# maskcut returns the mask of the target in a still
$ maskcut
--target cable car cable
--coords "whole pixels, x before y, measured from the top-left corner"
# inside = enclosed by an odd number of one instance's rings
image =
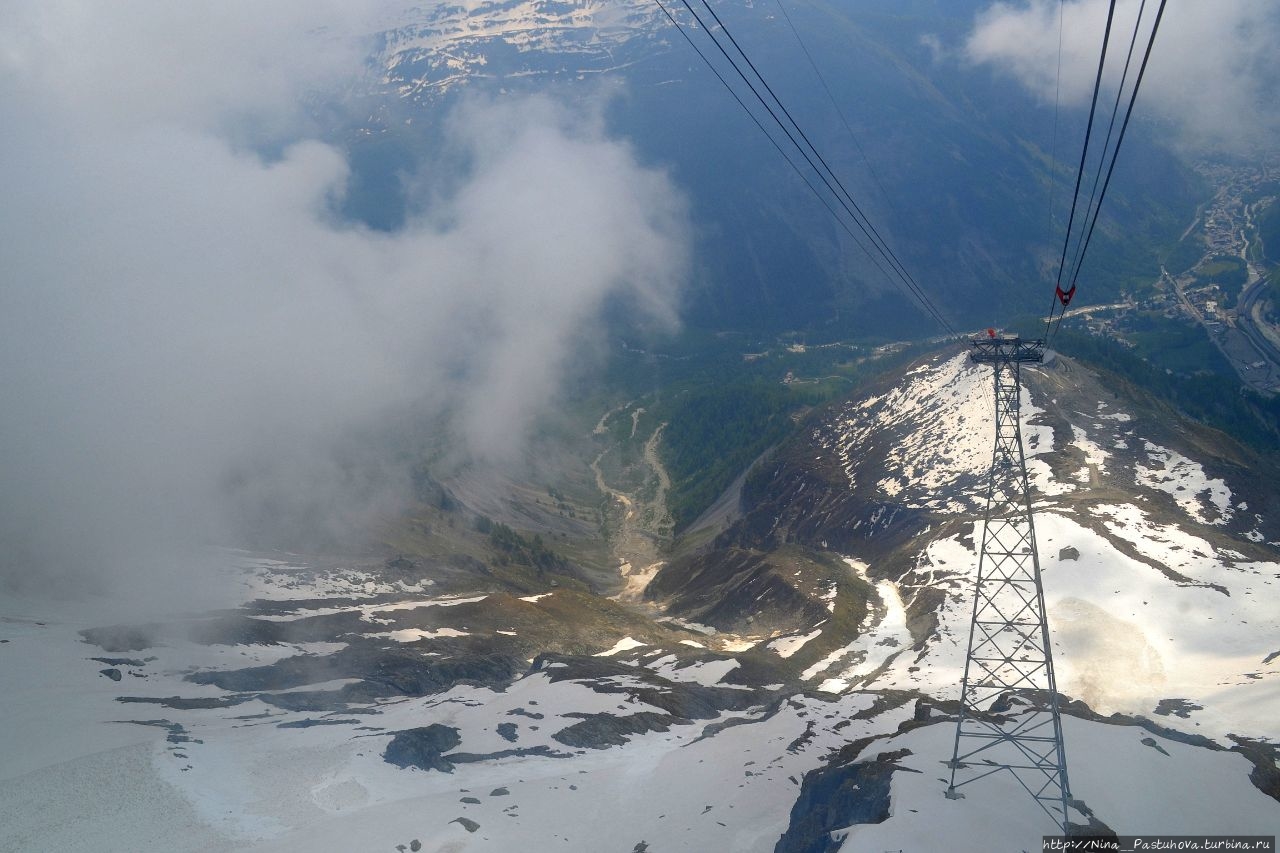
[[[1165,8],[1167,0],[1161,0],[1134,87],[1126,111],[1125,117],[1100,195],[1098,205],[1099,211],[1111,180],[1119,150],[1123,142],[1141,84],[1145,74]],[[1097,220],[1097,211],[1096,209],[1085,238],[1084,246],[1080,260],[1083,264],[1083,251],[1087,251]],[[1070,282],[1073,289],[1080,271],[1078,265]],[[1059,317],[1058,328],[1061,323],[1061,317]],[[1057,326],[1053,331],[1056,335]]]
[[[1106,159],[1115,128],[1118,111],[1128,77],[1147,0],[1141,0],[1137,18],[1135,22],[1122,74],[1118,84],[1112,112],[1102,148],[1102,156],[1099,162],[1099,167],[1094,176],[1088,204],[1085,209],[1086,219],[1094,209],[1094,203],[1103,171],[1102,164]],[[1083,257],[1084,242],[1080,241],[1073,259],[1072,268],[1078,270]]]
[[[815,155],[810,155],[764,97],[711,29],[687,0],[681,0],[683,4],[766,111],[841,206],[888,264],[907,291],[916,298],[935,321],[950,335],[956,335],[954,328],[933,304],[919,284],[911,277],[855,202],[828,166],[825,173],[814,160],[814,156],[826,167],[825,162],[786,108],[712,9],[707,8],[736,49],[769,92],[777,106],[784,113]],[[813,185],[806,178],[806,184],[820,198],[858,245],[875,263],[876,267],[892,281],[894,277],[880,265],[872,252],[858,240],[844,220],[838,216]],[[715,70],[705,53],[698,49],[677,19],[659,2],[660,6],[672,24],[678,28],[708,66]],[[717,75],[735,97],[739,104],[755,119],[755,115],[735,93],[718,70]],[[833,179],[844,193],[848,203],[832,183]],[[798,166],[788,158],[789,163],[799,172]],[[778,143],[766,132],[777,148]]]
[[[1058,270],[1054,296],[1046,326],[1045,334],[1047,338],[1056,308],[1063,298],[1061,288],[1062,278],[1074,223],[1074,219],[1079,197],[1080,187],[1085,169],[1089,145],[1111,30],[1117,0],[1109,0],[1108,13],[1099,63],[1096,75],[1091,105],[1080,162],[1078,167],[1072,204]]]
[[[747,115],[819,201],[878,269],[891,282],[894,277],[880,262],[873,252],[866,246],[830,203],[813,184],[791,157],[770,133],[705,54],[690,37],[661,0],[655,0],[662,12],[681,34]],[[945,326],[945,320],[936,314],[926,300],[922,305],[938,323]]]

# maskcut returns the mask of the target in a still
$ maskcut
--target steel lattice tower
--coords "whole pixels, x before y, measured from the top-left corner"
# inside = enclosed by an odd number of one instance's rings
[[[995,385],[995,439],[962,693],[947,797],[961,799],[958,788],[1007,769],[1066,833],[1070,796],[1055,679],[1033,521],[1030,490],[1020,429],[1020,365],[1043,360],[1043,342],[994,337],[973,341],[972,361],[993,366]]]

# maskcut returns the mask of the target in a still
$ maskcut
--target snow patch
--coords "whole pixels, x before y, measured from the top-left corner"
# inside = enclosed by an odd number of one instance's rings
[[[1087,431],[1078,426],[1072,424],[1073,439],[1072,444],[1083,452],[1085,459],[1085,467],[1076,473],[1076,479],[1083,484],[1089,484],[1092,479],[1092,472],[1095,468],[1099,474],[1104,473],[1110,455],[1097,443],[1089,439]]]
[[[870,437],[885,430],[902,436],[883,458],[874,459],[876,467],[883,466],[891,475],[879,481],[884,493],[907,506],[947,510],[947,501],[936,496],[966,477],[980,477],[990,463],[989,400],[991,390],[987,372],[970,362],[964,353],[941,362],[922,365],[908,373],[902,383],[882,396],[869,397],[848,406],[837,420],[834,451],[852,488],[856,483],[856,474]]]
[[[365,635],[371,637],[388,638],[397,642],[406,643],[415,642],[419,640],[443,637],[457,637],[470,636],[469,632],[462,631],[447,627],[436,629],[424,629],[412,628]],[[512,633],[510,632],[497,632],[501,633]]]
[[[1141,483],[1171,495],[1182,509],[1195,520],[1207,524],[1225,524],[1235,515],[1231,507],[1231,492],[1221,478],[1209,478],[1200,464],[1171,450],[1144,440],[1144,447],[1153,467],[1135,463],[1135,473]],[[1207,518],[1201,496],[1217,510],[1218,519]]]
[[[859,629],[859,634],[852,643],[835,650],[800,674],[802,679],[810,680],[827,671],[840,660],[851,657],[855,661],[835,677],[827,678],[818,686],[819,690],[832,693],[843,693],[855,682],[865,677],[886,664],[902,650],[911,646],[911,638],[906,626],[906,612],[899,590],[894,582],[886,580],[875,584],[876,593],[880,601],[880,608],[870,608]],[[851,558],[845,558],[846,563],[862,581],[869,582],[867,563]]]
[[[301,608],[286,614],[257,615],[252,618],[277,622],[289,622],[312,617],[357,612],[361,613],[361,620],[375,623],[387,621],[378,619],[375,614],[384,612],[432,607],[449,607],[479,602],[487,598],[487,594],[470,597],[452,597],[433,599],[417,599],[377,604],[312,608]]]
[[[599,657],[604,657],[611,656],[618,653],[632,649],[646,646],[647,644],[636,640],[628,636],[619,640],[613,647],[606,651],[593,655]]]
[[[767,647],[776,652],[782,658],[788,658],[797,652],[807,643],[821,634],[820,629],[806,635],[794,635],[779,638],[768,643]]]
[[[670,681],[696,683],[705,686],[713,686],[719,684],[728,673],[740,666],[739,660],[731,659],[718,659],[699,661],[681,665],[676,655],[668,655],[649,665],[653,671]]]

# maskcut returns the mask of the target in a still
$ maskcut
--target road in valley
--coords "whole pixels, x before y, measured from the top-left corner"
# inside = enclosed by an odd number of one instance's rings
[[[1263,316],[1269,290],[1262,266],[1252,262],[1251,252],[1256,246],[1254,213],[1278,202],[1267,197],[1249,204],[1242,200],[1248,187],[1236,186],[1238,176],[1233,176],[1229,185],[1224,185],[1206,208],[1201,210],[1183,235],[1184,239],[1203,223],[1207,251],[1198,262],[1185,272],[1173,275],[1162,265],[1161,276],[1184,314],[1205,329],[1213,343],[1231,363],[1244,383],[1255,390],[1268,394],[1280,392],[1280,332]],[[1246,269],[1246,281],[1237,298],[1235,308],[1227,308],[1197,283],[1196,271],[1227,254],[1240,258]]]
[[[1240,298],[1237,309],[1236,328],[1245,335],[1267,364],[1262,367],[1253,369],[1270,374],[1280,374],[1276,367],[1280,362],[1280,347],[1274,337],[1274,333],[1268,326],[1262,316],[1262,311],[1267,293],[1266,279],[1260,278],[1248,286]],[[1280,390],[1280,375],[1274,375],[1268,383],[1271,391]]]

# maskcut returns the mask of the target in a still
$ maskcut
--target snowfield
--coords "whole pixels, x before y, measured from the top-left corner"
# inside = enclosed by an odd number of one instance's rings
[[[815,587],[821,622],[770,637],[742,638],[664,616],[652,624],[697,629],[699,638],[663,641],[631,628],[605,633],[588,653],[537,660],[500,687],[465,679],[427,695],[361,691],[399,676],[312,665],[384,645],[421,660],[442,661],[476,641],[520,642],[512,621],[488,637],[470,621],[458,628],[396,621],[507,606],[521,599],[499,594],[451,595],[366,572],[232,551],[222,553],[244,636],[203,640],[175,631],[137,640],[127,651],[106,651],[78,632],[107,625],[90,605],[9,598],[0,603],[0,681],[5,687],[5,724],[0,733],[0,851],[392,851],[417,841],[425,851],[772,851],[825,771],[859,773],[866,822],[825,827],[847,850],[1034,850],[1053,824],[1011,779],[998,774],[964,789],[964,800],[943,797],[955,727],[944,703],[955,700],[963,671],[981,521],[971,491],[989,463],[988,376],[957,356],[917,368],[894,390],[844,408],[835,452],[852,488],[873,461],[884,497],[937,512],[944,521],[912,543],[912,565],[888,575],[865,561],[847,557],[848,576],[874,593],[856,637],[829,638],[840,599],[836,585]],[[1053,419],[1062,407],[1024,391],[1025,437],[1037,494],[1036,530],[1059,687],[1092,710],[1063,716],[1073,795],[1119,833],[1275,834],[1280,804],[1249,781],[1258,755],[1280,739],[1280,558],[1226,525],[1246,507],[1206,464],[1144,437],[1141,418],[1110,405],[1068,414],[1069,429]],[[226,689],[188,677],[293,665],[303,673],[286,687]],[[401,768],[383,759],[398,738],[429,731],[439,747],[420,747],[418,765]],[[752,684],[752,654],[795,668],[790,683]],[[304,643],[254,642],[260,628],[310,631]],[[859,455],[890,431],[900,444],[885,460]],[[1113,486],[1094,498],[1090,489],[1126,478],[1136,486],[1131,503]],[[176,607],[165,623],[206,619]],[[912,616],[931,600],[935,628]],[[1263,744],[1243,753],[1233,736]],[[552,592],[522,597],[534,605]]]
[[[983,374],[968,365],[964,356],[947,361],[939,367],[923,366],[908,373],[905,382],[885,395],[864,399],[849,407],[840,420],[841,434],[835,451],[852,486],[856,484],[860,451],[872,434],[907,429],[906,435],[891,448],[882,462],[897,474],[886,482],[889,494],[908,506],[942,507],[949,502],[936,496],[964,479],[983,476],[991,461],[991,439],[983,427],[989,418],[991,389]]]
[[[576,75],[600,74],[627,66],[613,56],[632,40],[651,37],[663,19],[656,5],[636,1],[551,3],[522,0],[482,0],[471,2],[425,6],[405,3],[389,4],[385,9],[377,61],[382,67],[382,83],[403,98],[426,101],[461,87],[476,78],[499,74],[512,79],[569,70]],[[503,57],[501,62],[490,65],[491,56]],[[569,69],[558,69],[559,63],[569,64]],[[512,50],[519,56],[513,65]]]
[[[183,711],[179,717],[194,740],[176,746],[165,741],[165,729],[108,720],[150,717],[114,703],[115,682],[85,677],[99,664],[84,659],[92,650],[55,626],[5,621],[6,684],[28,701],[11,709],[4,754],[28,759],[6,762],[0,787],[0,850],[390,850],[417,838],[427,850],[599,850],[604,839],[626,851],[643,841],[656,850],[769,851],[787,827],[801,778],[830,753],[861,737],[878,736],[862,759],[906,749],[892,778],[891,813],[885,822],[848,827],[851,849],[979,850],[1018,849],[1049,830],[1038,812],[1008,808],[1023,796],[1009,779],[969,788],[964,801],[945,800],[942,781],[954,728],[942,716],[902,735],[893,734],[919,712],[914,698],[870,716],[877,694],[856,691],[826,698],[793,695],[770,713],[763,708],[722,715],[738,722],[715,733],[702,721],[647,734],[613,749],[569,749],[549,735],[581,714],[659,711],[572,680],[552,683],[544,673],[532,672],[502,692],[461,686],[437,696],[386,701],[351,723],[285,730],[278,723],[301,717],[254,701],[231,708]],[[1113,726],[1068,717],[1066,724],[1073,792],[1118,829],[1157,826],[1168,832],[1267,832],[1280,809],[1248,782],[1249,763],[1240,755],[1189,746],[1132,726]],[[542,747],[555,754],[515,756],[459,765],[452,773],[395,768],[381,759],[391,733],[435,723],[458,729],[461,751],[481,754]],[[145,680],[130,692],[156,696],[192,688],[173,679]],[[510,743],[496,726],[514,721],[519,740]],[[664,656],[652,662],[661,671],[673,662]],[[479,825],[471,833],[459,817]]]
[[[1273,606],[1280,584],[1280,561],[1250,561],[1194,532],[1195,525],[1221,526],[1238,509],[1224,480],[1207,475],[1202,464],[1140,437],[1133,416],[1099,401],[1096,411],[1069,414],[1071,443],[1086,464],[1058,481],[1046,459],[1057,450],[1043,401],[1035,401],[1023,383],[1023,439],[1036,500],[1035,524],[1060,689],[1104,714],[1153,715],[1162,700],[1182,700],[1200,708],[1184,715],[1159,715],[1162,724],[1211,737],[1229,747],[1228,733],[1280,738],[1273,711],[1280,699],[1280,659],[1268,655],[1280,648],[1280,609]],[[889,469],[902,464],[900,481],[923,466],[933,469],[927,481],[932,490],[981,477],[989,463],[991,431],[973,429],[974,418],[990,417],[990,369],[971,364],[963,354],[915,368],[893,392],[849,406],[840,447],[856,448],[879,431],[894,430],[900,437],[901,456],[889,455]],[[948,596],[938,611],[939,629],[920,652],[887,657],[893,664],[872,681],[858,680],[874,667],[860,665],[823,683],[822,690],[848,686],[917,689],[936,696],[962,678],[980,521],[962,537],[935,538],[924,546],[916,569],[876,587],[882,602],[898,599],[908,606],[927,589],[943,589]],[[1095,476],[1129,470],[1139,486],[1171,497],[1182,523],[1158,522],[1141,493],[1137,504],[1079,503],[1080,492]],[[881,622],[847,649],[874,647],[873,634],[904,630],[894,623],[901,608],[889,607]],[[1132,445],[1138,456],[1125,461],[1104,446]],[[919,504],[958,511],[937,498]],[[853,461],[845,468],[852,486],[859,476]],[[832,663],[825,660],[804,675],[811,677]],[[910,501],[910,490],[897,489],[896,499]],[[974,432],[982,434],[981,448],[971,439]],[[844,458],[854,460],[854,450],[841,450]]]
[[[284,712],[255,700],[232,708],[136,713],[114,701],[116,683],[94,674],[93,650],[60,625],[4,622],[5,682],[23,701],[9,708],[0,796],[0,849],[337,851],[391,849],[416,839],[428,850],[599,850],[604,839],[626,851],[643,841],[656,850],[768,851],[786,830],[801,778],[832,752],[861,737],[881,736],[865,749],[864,760],[906,749],[892,778],[891,813],[885,822],[848,827],[846,849],[984,850],[1020,849],[1050,829],[1035,808],[1009,809],[1024,797],[1009,779],[971,787],[959,802],[941,796],[954,725],[942,716],[904,734],[893,734],[920,713],[915,698],[869,715],[878,694],[853,691],[829,697],[793,695],[771,712],[762,707],[720,716],[734,724],[716,731],[703,720],[640,736],[612,749],[569,749],[549,736],[586,713],[634,714],[661,710],[574,680],[555,682],[535,671],[501,691],[459,686],[441,695],[385,701],[347,723],[280,729],[279,723],[316,715]],[[1280,808],[1248,782],[1249,764],[1241,755],[1189,746],[1135,727],[1066,719],[1073,792],[1119,830],[1158,826],[1168,832],[1265,832],[1274,827]],[[514,747],[549,751],[461,764],[451,773],[395,768],[380,758],[392,732],[431,724],[451,726],[461,734],[460,753],[495,754]],[[200,692],[171,674],[129,685],[131,694],[159,696]],[[193,740],[171,745],[163,728],[112,721],[158,717],[178,718]],[[731,666],[693,672],[712,684]],[[645,664],[663,672],[674,662],[664,655]],[[515,743],[501,734],[499,723],[514,723]],[[1079,535],[1078,528],[1064,527],[1050,535]],[[1062,642],[1068,651],[1075,640],[1069,627]],[[460,817],[479,825],[469,832]]]

